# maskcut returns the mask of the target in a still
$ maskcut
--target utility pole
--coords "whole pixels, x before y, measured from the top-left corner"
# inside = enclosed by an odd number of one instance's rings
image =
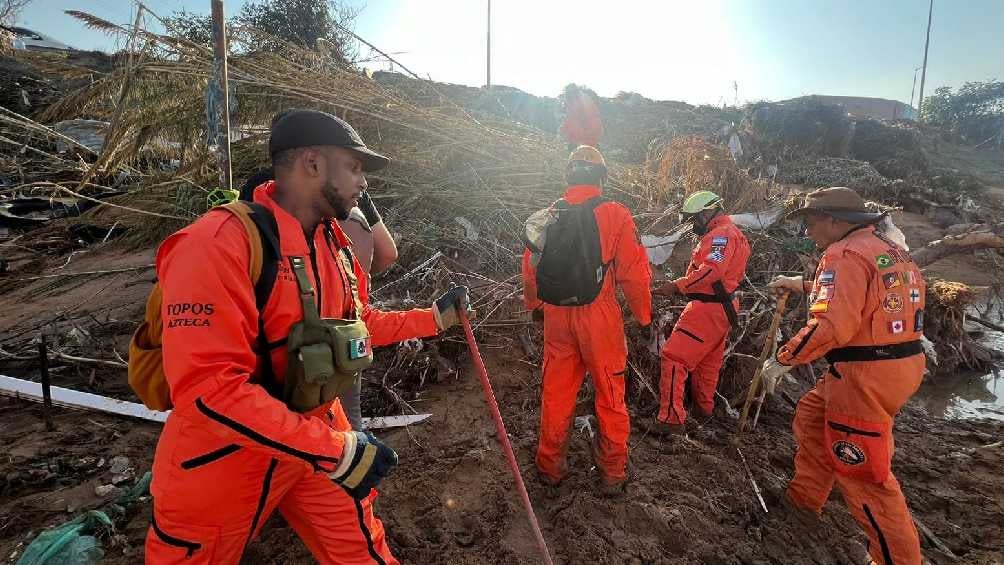
[[[217,139],[221,182],[221,189],[229,192],[232,188],[232,175],[230,145],[230,120],[227,58],[227,41],[225,25],[224,0],[212,0],[212,13],[214,52],[214,76],[219,80],[220,94],[219,98],[220,108],[219,114],[220,120],[220,132]]]
[[[911,90],[911,95],[910,106],[913,107],[914,101],[914,97],[916,92],[917,72],[923,67],[917,67],[914,72],[912,89]]]
[[[487,47],[486,54],[486,87],[491,87],[491,0],[487,0],[487,26],[486,43]]]
[[[930,0],[929,15],[925,44],[924,56],[922,68],[920,89],[917,107],[918,119],[919,120],[923,103],[923,97],[925,84],[929,42],[933,11],[933,0]]]

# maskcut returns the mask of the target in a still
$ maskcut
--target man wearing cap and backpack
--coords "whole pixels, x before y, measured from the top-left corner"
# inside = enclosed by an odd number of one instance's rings
[[[775,380],[793,366],[826,358],[830,369],[798,403],[793,425],[797,446],[794,476],[785,493],[789,507],[818,517],[835,483],[840,489],[848,509],[867,534],[872,561],[885,565],[920,565],[922,559],[918,535],[899,484],[891,471],[894,417],[921,384],[926,362],[922,345],[926,283],[908,252],[874,227],[886,214],[869,212],[862,198],[850,188],[836,187],[813,191],[795,214],[805,217],[807,235],[823,252],[813,281],[803,281],[801,277],[780,277],[770,284],[775,293],[809,293],[810,320],[779,352],[775,362],[765,366],[764,377]]]
[[[622,494],[627,478],[627,460],[630,423],[624,397],[627,349],[620,306],[615,296],[620,287],[636,320],[643,326],[651,325],[650,269],[646,253],[640,242],[630,211],[625,207],[602,197],[602,187],[606,178],[606,167],[600,152],[591,146],[580,146],[570,155],[566,171],[567,191],[550,209],[537,213],[551,218],[539,237],[527,238],[522,271],[526,307],[543,317],[544,342],[540,436],[536,462],[543,481],[556,487],[567,474],[566,453],[569,427],[573,418],[577,395],[587,370],[592,377],[599,430],[592,451],[600,476],[600,490],[604,495]]]
[[[158,444],[153,467],[153,518],[146,542],[147,563],[236,563],[272,512],[278,509],[321,563],[397,563],[388,548],[382,524],[373,514],[374,488],[397,463],[396,453],[368,434],[352,430],[337,399],[372,358],[371,347],[414,337],[429,336],[458,323],[458,309],[467,307],[467,289],[457,286],[435,301],[431,308],[382,313],[366,306],[366,279],[335,219],[345,219],[367,185],[364,173],[384,167],[389,160],[367,148],[349,124],[324,112],[301,110],[286,113],[275,123],[268,143],[277,178],[255,191],[253,204],[238,203],[215,209],[167,239],[157,253],[159,284],[151,295],[146,324],[138,330],[130,351],[130,382],[146,403],[173,406]],[[155,382],[154,360],[162,382]],[[261,280],[272,285],[262,292]]]
[[[732,295],[745,276],[746,268],[751,251],[746,237],[724,212],[723,200],[712,191],[698,191],[687,197],[682,206],[683,220],[691,222],[693,232],[702,239],[694,250],[686,274],[678,279],[664,283],[654,293],[668,297],[683,295],[689,300],[661,351],[660,406],[657,417],[650,430],[657,435],[684,434],[687,414],[683,404],[688,382],[695,411],[704,420],[713,415],[715,394],[727,339],[732,328],[737,324],[739,303]]]
[[[350,248],[366,277],[367,286],[371,276],[385,271],[397,260],[398,254],[396,244],[367,190],[362,192],[358,198],[358,205],[352,208],[347,218],[337,220],[344,233],[350,239]],[[340,402],[353,429],[362,430],[363,426],[361,407],[362,375],[341,397]],[[254,174],[246,181],[240,192],[240,200],[253,201],[255,189],[274,179],[274,171],[269,167]]]

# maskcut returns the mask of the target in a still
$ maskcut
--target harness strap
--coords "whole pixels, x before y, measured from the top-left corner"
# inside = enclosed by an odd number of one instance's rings
[[[362,320],[363,306],[359,293],[359,283],[358,278],[355,273],[353,261],[353,252],[349,246],[339,246],[331,228],[330,224],[325,224],[325,235],[329,248],[334,245],[340,252],[333,254],[341,264],[347,278],[353,300],[353,312],[349,319]]]
[[[303,336],[305,344],[312,344],[321,342],[324,338],[324,334],[321,320],[317,305],[314,300],[315,292],[311,284],[306,271],[306,265],[303,257],[295,256],[290,256],[289,261],[298,285],[303,313]]]

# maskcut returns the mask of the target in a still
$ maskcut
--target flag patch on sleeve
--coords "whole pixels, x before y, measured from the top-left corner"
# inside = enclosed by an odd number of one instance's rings
[[[884,285],[886,289],[890,289],[902,286],[902,282],[900,274],[895,272],[891,273],[888,273],[882,276],[882,280]]]

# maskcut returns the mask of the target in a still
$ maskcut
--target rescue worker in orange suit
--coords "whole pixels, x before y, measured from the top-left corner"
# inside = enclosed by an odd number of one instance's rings
[[[538,295],[537,272],[530,249],[524,253],[522,272],[526,308],[543,317],[544,342],[540,434],[536,463],[543,482],[557,486],[567,475],[566,453],[569,427],[573,418],[577,395],[587,370],[593,379],[599,432],[593,447],[593,455],[600,474],[600,491],[607,496],[623,492],[627,477],[627,463],[630,422],[625,400],[626,342],[620,305],[616,298],[616,288],[623,291],[634,318],[644,327],[651,324],[650,271],[646,251],[640,243],[631,212],[624,205],[600,199],[607,168],[601,154],[594,147],[580,146],[570,156],[566,170],[567,189],[560,203],[572,206],[592,204],[604,269],[598,293],[590,304],[579,306],[562,306],[544,303]]]
[[[710,191],[699,191],[688,196],[682,207],[683,219],[692,223],[694,233],[702,237],[694,251],[685,276],[662,285],[653,292],[668,297],[683,295],[690,300],[681,314],[661,351],[660,408],[651,431],[660,435],[684,433],[687,414],[683,403],[688,381],[695,412],[703,420],[713,415],[716,391],[727,338],[736,322],[739,303],[732,295],[745,276],[750,247],[747,238],[724,211],[722,198]]]
[[[352,209],[348,218],[338,223],[350,240],[352,248],[368,281],[371,276],[385,271],[396,261],[398,254],[395,242],[368,192],[364,191],[359,198],[358,206]],[[352,428],[358,430],[363,429],[361,408],[362,378],[358,378],[351,389],[340,399]]]
[[[369,277],[385,271],[397,260],[398,254],[395,241],[387,228],[368,191],[364,191],[359,195],[358,206],[353,207],[346,219],[338,220],[338,224],[349,239],[352,251],[369,281]],[[361,392],[362,378],[358,378],[353,385],[340,399],[342,406],[353,429],[362,431],[363,425],[361,410]],[[257,172],[248,179],[240,191],[242,200],[253,200],[253,192],[259,186],[274,179],[274,171],[270,167]],[[277,118],[285,115],[280,113]]]
[[[173,405],[158,444],[153,465],[153,519],[146,540],[146,563],[238,563],[247,544],[256,536],[272,512],[278,509],[320,563],[397,563],[389,549],[382,524],[373,514],[374,488],[398,462],[394,451],[366,433],[352,431],[337,398],[304,413],[290,409],[260,378],[266,368],[280,385],[288,377],[285,340],[312,300],[323,318],[346,318],[358,310],[349,274],[355,274],[365,304],[366,284],[358,261],[341,260],[349,241],[333,219],[344,219],[367,186],[364,173],[382,168],[389,160],[367,148],[354,130],[342,120],[322,112],[302,110],[287,113],[274,125],[269,144],[277,180],[258,187],[253,197],[275,217],[282,256],[274,287],[259,319],[249,272],[250,250],[247,231],[231,213],[216,209],[167,239],[158,251],[157,270],[163,292],[163,363]],[[456,287],[434,302],[431,308],[387,313],[364,306],[361,316],[375,345],[435,334],[458,322],[458,309],[467,303],[466,288]],[[263,328],[267,354],[256,352],[259,328]],[[314,291],[301,299],[301,278],[309,280]]]
[[[603,130],[597,95],[590,89],[570,83],[564,90],[563,94],[565,117],[559,128],[559,132],[571,151],[581,145],[599,147],[599,143]]]
[[[919,269],[907,252],[874,228],[883,215],[868,212],[862,198],[849,188],[838,187],[814,191],[808,195],[804,206],[795,213],[805,216],[807,234],[824,253],[812,281],[803,283],[801,277],[781,277],[770,284],[774,292],[809,292],[810,320],[778,353],[776,361],[765,368],[765,378],[775,379],[793,366],[826,358],[830,368],[798,402],[793,425],[796,442],[795,474],[786,491],[786,503],[797,512],[806,511],[819,516],[835,482],[851,513],[867,534],[872,561],[885,565],[920,565],[922,561],[918,535],[899,484],[891,472],[894,416],[920,385],[925,365],[922,343],[925,284]]]

